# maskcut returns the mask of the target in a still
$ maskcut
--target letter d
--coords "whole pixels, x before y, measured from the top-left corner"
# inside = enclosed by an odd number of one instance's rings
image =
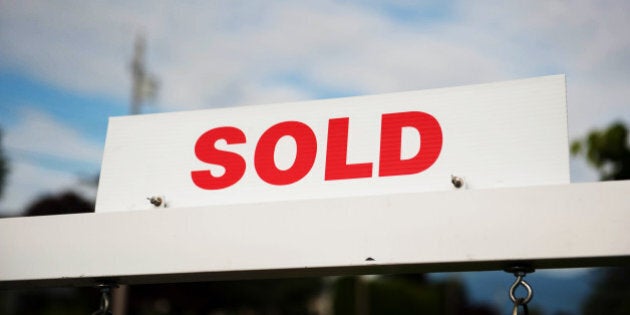
[[[408,175],[422,172],[431,166],[437,159],[441,151],[442,145],[442,133],[441,128],[437,120],[429,114],[423,112],[413,111],[408,112],[392,113],[382,115],[380,146],[379,177],[385,176]],[[415,129],[419,133],[421,141],[420,147],[416,155],[411,158],[402,160],[401,156],[402,144],[402,131],[403,127],[410,127]]]

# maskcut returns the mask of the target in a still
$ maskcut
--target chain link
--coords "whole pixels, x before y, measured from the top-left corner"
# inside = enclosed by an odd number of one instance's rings
[[[110,294],[112,289],[117,287],[117,285],[113,284],[108,284],[102,283],[96,286],[100,290],[101,294],[100,308],[96,311],[91,314],[94,315],[112,315],[112,311],[110,309],[110,298],[111,298]]]
[[[528,308],[526,303],[522,303],[522,299],[518,299],[517,302],[514,303],[514,306],[512,311],[512,315],[518,315],[518,310],[519,306],[522,306],[524,315],[528,315]]]
[[[510,298],[513,303],[526,304],[530,302],[533,297],[533,290],[531,286],[523,279],[524,274],[514,274],[517,278],[510,288],[509,293]],[[527,292],[527,296],[518,299],[515,295],[516,289],[520,286],[525,288]]]

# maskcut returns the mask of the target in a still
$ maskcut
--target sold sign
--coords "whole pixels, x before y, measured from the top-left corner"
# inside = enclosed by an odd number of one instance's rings
[[[380,154],[378,176],[386,176],[407,175],[421,172],[430,167],[438,158],[442,145],[442,132],[438,122],[432,115],[421,111],[382,114],[380,138]],[[317,151],[317,139],[314,132],[307,124],[297,121],[285,121],[273,125],[262,134],[256,145],[253,162],[258,176],[265,182],[272,185],[287,185],[297,182],[306,176],[313,167]],[[230,126],[211,129],[200,136],[195,145],[195,153],[198,159],[204,162],[222,166],[226,170],[221,176],[214,176],[210,170],[192,170],[191,177],[196,186],[203,189],[212,190],[222,189],[236,184],[244,175],[247,163],[241,155],[233,152],[220,150],[215,147],[216,141],[223,140],[229,144],[247,143],[246,134],[239,128]],[[349,117],[329,119],[328,126],[325,166],[325,181],[372,177],[373,162],[347,164]],[[274,160],[274,153],[278,141],[285,136],[293,138],[298,148],[293,165],[285,170],[279,169]],[[401,159],[402,137],[402,130],[406,127],[415,129],[421,136],[422,144],[414,157],[407,159]]]
[[[522,80],[412,92],[305,102],[111,118],[109,125],[96,204],[96,211],[152,210],[151,197],[160,196],[170,208],[375,195],[456,189],[450,179],[454,175],[464,180],[461,189],[471,189],[569,183],[565,76],[548,76]]]

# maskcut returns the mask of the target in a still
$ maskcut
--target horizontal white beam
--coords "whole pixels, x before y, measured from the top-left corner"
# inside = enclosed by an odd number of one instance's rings
[[[630,181],[615,182],[408,194],[384,196],[174,209],[0,219],[0,287],[90,285],[101,278],[128,284],[250,278],[427,271],[482,270],[502,268],[516,261],[526,261],[538,268],[556,268],[622,264],[630,263]]]

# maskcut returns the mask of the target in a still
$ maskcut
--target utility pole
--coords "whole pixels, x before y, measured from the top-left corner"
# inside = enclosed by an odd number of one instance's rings
[[[132,85],[130,105],[130,115],[136,115],[141,113],[141,107],[146,100],[153,100],[156,96],[158,88],[158,83],[155,77],[149,74],[146,69],[145,57],[146,41],[143,35],[138,34],[135,40],[133,57],[131,64]],[[128,306],[129,285],[120,285],[117,289],[113,291],[112,308],[113,314],[120,315],[126,315]]]
[[[155,77],[149,74],[146,69],[145,58],[146,41],[143,35],[137,35],[136,38],[134,48],[134,53],[131,65],[132,80],[131,103],[130,114],[135,115],[140,113],[142,105],[145,101],[154,99],[157,93],[158,87],[158,83]]]

